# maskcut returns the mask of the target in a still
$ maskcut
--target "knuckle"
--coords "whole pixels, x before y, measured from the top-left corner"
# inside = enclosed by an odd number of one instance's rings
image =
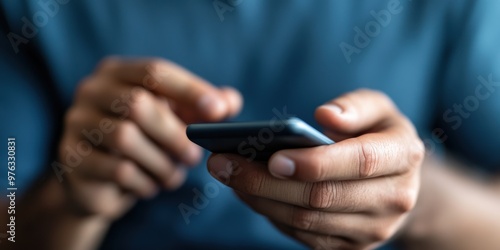
[[[379,160],[377,156],[376,149],[375,145],[371,142],[364,141],[360,141],[360,151],[358,155],[359,155],[359,178],[363,179],[366,178],[373,177],[375,174],[377,170],[378,166],[378,162]]]
[[[377,90],[370,90],[370,92],[376,95],[383,101],[387,103],[392,103],[392,101],[389,96],[385,93],[381,91]]]
[[[328,157],[324,156],[327,155],[326,148],[324,147],[318,147],[317,149],[313,149],[313,151],[309,154],[308,159],[308,165],[309,165],[306,173],[308,177],[307,179],[311,181],[315,181],[322,180],[324,179],[326,175],[325,168],[328,164],[324,161],[328,161]]]
[[[397,109],[394,103],[390,97],[385,93],[379,90],[370,89],[364,88],[360,88],[362,89],[357,90],[357,92],[363,94],[373,96],[379,105],[382,106],[389,108],[389,110],[396,111]]]
[[[113,146],[120,150],[121,151],[125,152],[129,152],[133,150],[134,142],[133,138],[134,138],[137,133],[139,129],[135,123],[131,121],[125,120],[117,125],[114,135],[113,142]]]
[[[94,83],[93,85],[94,79],[91,77],[85,77],[78,85],[75,94],[75,98],[77,101],[91,97],[95,95],[97,91],[95,88]]]
[[[110,56],[103,59],[99,62],[97,67],[96,70],[98,72],[104,72],[111,71],[119,67],[120,63],[121,60],[118,57],[114,56]]]
[[[160,58],[154,58],[149,61],[148,62],[145,67],[146,71],[147,75],[148,74],[155,79],[160,79],[161,75],[165,73],[167,69],[171,68],[174,65],[171,62]]]
[[[407,117],[401,116],[401,120],[406,132],[407,139],[408,143],[406,143],[406,147],[402,148],[402,152],[405,156],[404,161],[406,159],[404,172],[410,171],[414,169],[419,167],[423,161],[425,157],[426,151],[425,146],[422,140],[418,136],[414,127],[412,123]]]
[[[392,237],[393,233],[393,232],[392,228],[384,225],[377,225],[372,231],[369,236],[372,241],[377,242],[383,242],[388,240]]]
[[[159,58],[152,58],[146,65],[147,68],[155,71],[163,69],[163,68],[169,66],[171,63],[169,61]]]
[[[151,104],[153,100],[154,96],[148,91],[142,87],[136,86],[137,87],[133,87],[130,91],[131,97],[131,101],[129,105],[130,107],[130,114],[132,118],[137,117],[139,117],[141,114],[146,113],[151,109]]]
[[[171,131],[167,138],[171,144],[169,144],[169,149],[172,150],[172,153],[176,154],[177,157],[181,158],[183,157],[187,159],[187,158],[192,157],[197,155],[195,150],[199,150],[197,148],[193,147],[193,143],[189,140],[185,134],[183,134],[183,130],[177,127],[171,129]]]
[[[133,104],[138,103],[140,103],[143,99],[144,98],[151,98],[152,96],[146,89],[140,86],[136,86],[130,89],[130,90],[132,101]]]
[[[381,91],[377,90],[366,90],[366,91],[371,93],[377,96],[377,97],[380,101],[386,105],[391,106],[389,107],[394,107],[394,105],[392,99],[385,93]]]
[[[176,169],[172,171],[174,173],[170,173],[170,177],[169,175],[165,180],[166,180],[166,188],[169,190],[174,190],[181,186],[184,182],[186,177],[186,173],[184,170],[178,169]]]
[[[391,202],[391,207],[396,211],[402,213],[406,213],[412,210],[416,204],[416,193],[409,189],[405,189],[407,190],[403,190],[397,191],[396,195],[393,198]]]
[[[197,153],[197,149],[193,149],[193,148],[190,141],[179,131],[180,132],[175,134],[177,135],[172,136],[172,142],[176,142],[171,146],[172,153],[176,155],[174,156],[180,160],[181,160],[189,162],[195,161],[198,154]],[[191,153],[194,152],[196,153]]]
[[[310,191],[309,200],[307,203],[308,207],[316,209],[326,209],[330,207],[334,204],[335,199],[342,199],[338,194],[339,190],[338,190],[340,186],[342,186],[341,182],[336,183],[324,181],[325,182],[320,182],[312,183]]]
[[[424,159],[425,153],[425,147],[422,141],[418,137],[414,144],[413,143],[409,151],[409,161],[412,166],[420,166],[420,165]]]
[[[292,227],[303,230],[308,231],[310,231],[319,220],[319,211],[309,210],[298,207],[294,207],[293,209],[292,216]]]
[[[244,185],[242,185],[241,191],[245,193],[254,195],[261,194],[264,188],[264,184],[265,180],[261,175],[248,173],[245,177],[245,181],[246,180]]]
[[[112,178],[118,185],[123,186],[124,186],[132,181],[131,180],[135,177],[136,171],[135,167],[133,163],[127,160],[125,160],[118,163],[115,169],[114,174]]]
[[[66,138],[63,138],[57,149],[58,157],[58,158],[62,163],[67,164],[66,161],[67,157],[65,157],[67,152],[66,153],[66,149],[69,145],[70,147],[70,140],[67,136]]]
[[[80,110],[72,106],[67,112],[64,119],[64,124],[69,127],[82,122],[82,112],[78,111]]]

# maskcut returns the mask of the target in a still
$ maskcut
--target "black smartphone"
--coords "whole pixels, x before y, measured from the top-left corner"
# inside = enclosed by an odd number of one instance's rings
[[[187,135],[190,140],[204,148],[214,153],[232,153],[241,155],[249,160],[268,160],[273,153],[279,150],[286,149],[312,147],[316,146],[333,144],[335,142],[297,117],[293,117],[283,120],[276,118],[266,121],[238,122],[216,123],[204,123],[187,125]]]

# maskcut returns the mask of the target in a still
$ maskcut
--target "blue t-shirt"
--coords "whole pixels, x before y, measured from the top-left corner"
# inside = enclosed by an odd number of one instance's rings
[[[273,109],[284,110],[314,124],[313,111],[319,105],[343,93],[360,88],[378,89],[388,94],[416,126],[431,152],[453,152],[485,174],[492,174],[500,171],[500,32],[497,15],[500,11],[500,1],[458,1],[454,0],[430,1],[393,0],[337,1],[202,0],[148,1],[117,0],[101,1],[42,0],[38,1],[5,1],[0,4],[0,63],[1,143],[7,144],[7,137],[15,137],[17,149],[16,182],[21,194],[45,174],[54,174],[49,164],[56,159],[56,148],[61,135],[63,115],[72,102],[73,94],[79,81],[91,72],[102,58],[109,55],[162,57],[177,63],[216,85],[232,85],[244,95],[245,105],[238,120],[268,119],[273,117]],[[302,245],[282,234],[269,223],[266,218],[257,214],[237,199],[229,188],[223,186],[210,177],[204,162],[189,174],[187,182],[176,192],[163,192],[154,199],[140,202],[120,220],[113,224],[103,242],[102,249],[254,248],[301,249]],[[5,198],[7,173],[2,169],[0,192]],[[6,145],[0,152],[2,165],[6,165]],[[196,211],[184,217],[180,210],[188,208]]]

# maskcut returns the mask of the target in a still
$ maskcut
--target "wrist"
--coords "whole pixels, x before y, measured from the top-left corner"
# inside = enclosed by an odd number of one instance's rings
[[[400,241],[411,243],[413,245],[419,242],[423,242],[439,234],[439,228],[440,218],[448,202],[443,193],[442,192],[447,189],[441,185],[447,185],[446,178],[441,178],[443,174],[438,162],[434,159],[427,157],[424,161],[421,171],[421,175],[420,192],[415,207],[410,213],[405,223],[402,227],[398,239]]]
[[[83,215],[76,213],[70,209],[64,209],[61,212],[60,226],[56,227],[54,233],[58,237],[53,239],[54,244],[53,249],[96,249],[98,246],[109,227],[111,223],[110,221],[98,216]]]
[[[83,216],[76,213],[69,206],[69,200],[65,193],[64,186],[54,178],[50,176],[45,177],[36,185],[32,187],[20,201],[18,211],[20,219],[17,228],[19,232],[19,241],[16,240],[15,249],[92,249],[96,247],[110,224],[110,222],[94,216]],[[37,232],[35,235],[31,232]]]

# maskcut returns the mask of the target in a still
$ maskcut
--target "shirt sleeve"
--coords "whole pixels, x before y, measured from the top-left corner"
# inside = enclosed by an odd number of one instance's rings
[[[444,130],[441,140],[449,150],[473,164],[494,172],[500,173],[500,30],[498,26],[498,13],[500,13],[500,1],[488,0],[470,2],[466,7],[463,15],[458,15],[454,27],[450,27],[449,41],[447,41],[448,59],[446,63],[440,106],[438,121],[438,127]]]

